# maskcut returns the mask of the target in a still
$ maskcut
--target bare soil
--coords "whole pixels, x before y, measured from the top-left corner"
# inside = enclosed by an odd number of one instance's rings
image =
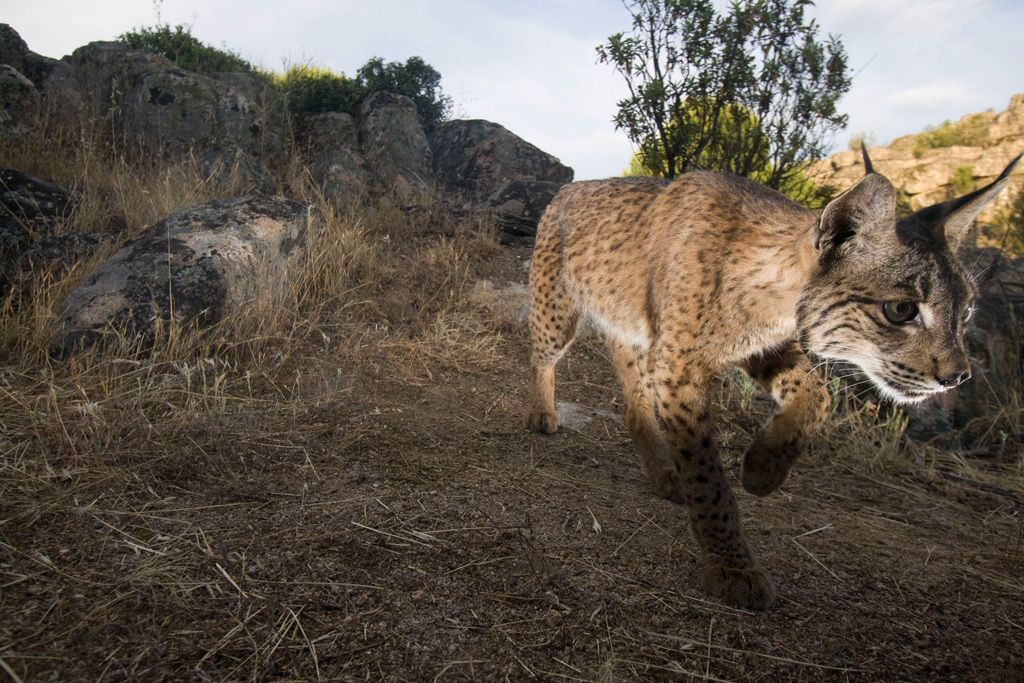
[[[521,426],[529,342],[525,330],[502,313],[469,301],[469,285],[455,292],[453,352],[391,342],[386,326],[348,320],[298,346],[258,380],[225,368],[238,393],[190,411],[174,400],[140,401],[94,442],[4,424],[2,457],[8,482],[21,471],[44,472],[37,499],[0,499],[0,666],[12,680],[597,681],[635,680],[784,681],[1012,681],[1024,676],[1024,526],[1016,500],[1004,490],[939,476],[912,444],[899,442],[883,461],[876,452],[854,452],[840,416],[780,491],[762,500],[745,494],[734,480],[748,536],[778,585],[778,603],[764,614],[735,610],[701,593],[695,581],[699,557],[688,530],[686,509],[652,495],[617,409],[619,395],[599,338],[583,337],[560,368],[558,396],[573,419],[554,436],[535,435]],[[720,400],[722,454],[733,477],[748,435],[770,412],[767,399],[740,396],[730,380]],[[502,249],[473,264],[472,280],[525,284],[528,249]],[[0,394],[11,403],[17,379],[5,374]],[[71,395],[61,416],[84,424]],[[58,402],[40,394],[36,411]],[[891,448],[881,437],[866,450]],[[474,339],[491,351],[471,351]]]

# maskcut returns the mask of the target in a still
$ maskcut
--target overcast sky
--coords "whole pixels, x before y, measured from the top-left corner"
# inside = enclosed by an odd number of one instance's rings
[[[193,35],[207,43],[232,49],[254,63],[279,71],[289,62],[311,62],[351,75],[373,55],[395,62],[417,55],[441,72],[443,90],[454,99],[457,117],[494,120],[574,168],[577,180],[618,175],[628,163],[632,148],[627,138],[610,122],[625,91],[622,79],[610,66],[597,64],[595,50],[610,34],[630,28],[630,17],[619,0],[165,0],[158,6],[162,22],[191,24]],[[853,133],[872,133],[879,144],[971,112],[1005,109],[1012,94],[1024,91],[1024,3],[1020,0],[821,0],[808,13],[819,21],[822,34],[839,34],[855,71],[852,89],[839,106],[850,115],[849,128],[836,139],[837,148],[844,148]],[[112,39],[126,30],[156,23],[157,6],[149,0],[33,0],[25,2],[7,1],[0,21],[9,23],[36,53],[58,58],[89,42]]]

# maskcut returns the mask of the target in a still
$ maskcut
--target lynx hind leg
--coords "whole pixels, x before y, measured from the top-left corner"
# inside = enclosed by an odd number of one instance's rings
[[[573,340],[580,313],[579,308],[567,293],[562,275],[562,259],[559,251],[551,248],[550,242],[544,243],[539,241],[534,253],[530,276],[531,301],[529,324],[532,348],[529,376],[528,402],[526,424],[529,429],[543,433],[555,433],[558,425],[555,409],[554,392],[555,366]]]
[[[747,371],[777,402],[779,410],[770,422],[758,432],[744,454],[741,475],[741,483],[748,492],[760,496],[768,495],[783,484],[797,458],[805,448],[810,438],[827,417],[831,400],[823,381],[815,371],[809,358],[793,343],[780,351],[748,361],[744,366]]]
[[[653,390],[649,382],[647,353],[637,347],[629,346],[609,337],[609,347],[625,400],[625,419],[630,434],[657,495],[681,504],[685,503],[679,484],[678,468],[670,454],[666,440],[655,414]]]

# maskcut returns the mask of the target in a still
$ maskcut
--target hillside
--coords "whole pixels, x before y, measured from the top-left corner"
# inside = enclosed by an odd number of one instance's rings
[[[999,113],[985,112],[966,115],[956,122],[947,122],[935,129],[898,138],[887,147],[871,146],[869,153],[876,170],[889,178],[897,188],[906,193],[910,208],[914,210],[942,201],[991,182],[1012,158],[1024,151],[1024,93],[1012,96],[1007,109]],[[809,174],[817,184],[834,186],[838,191],[846,190],[864,174],[860,150],[848,150],[836,154],[810,168]],[[980,220],[989,222],[1005,211],[1024,185],[1024,169],[1018,168],[1009,190],[982,214]]]

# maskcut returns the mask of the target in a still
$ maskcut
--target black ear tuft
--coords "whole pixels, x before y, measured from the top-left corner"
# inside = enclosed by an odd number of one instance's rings
[[[824,253],[832,251],[856,236],[868,238],[892,229],[895,223],[896,193],[890,182],[879,174],[872,172],[866,175],[851,188],[836,198],[825,207],[817,225],[814,237],[815,248]]]
[[[865,174],[870,174],[875,172],[873,166],[869,157],[867,148],[865,143],[862,138],[861,142],[862,154],[865,167]]]

